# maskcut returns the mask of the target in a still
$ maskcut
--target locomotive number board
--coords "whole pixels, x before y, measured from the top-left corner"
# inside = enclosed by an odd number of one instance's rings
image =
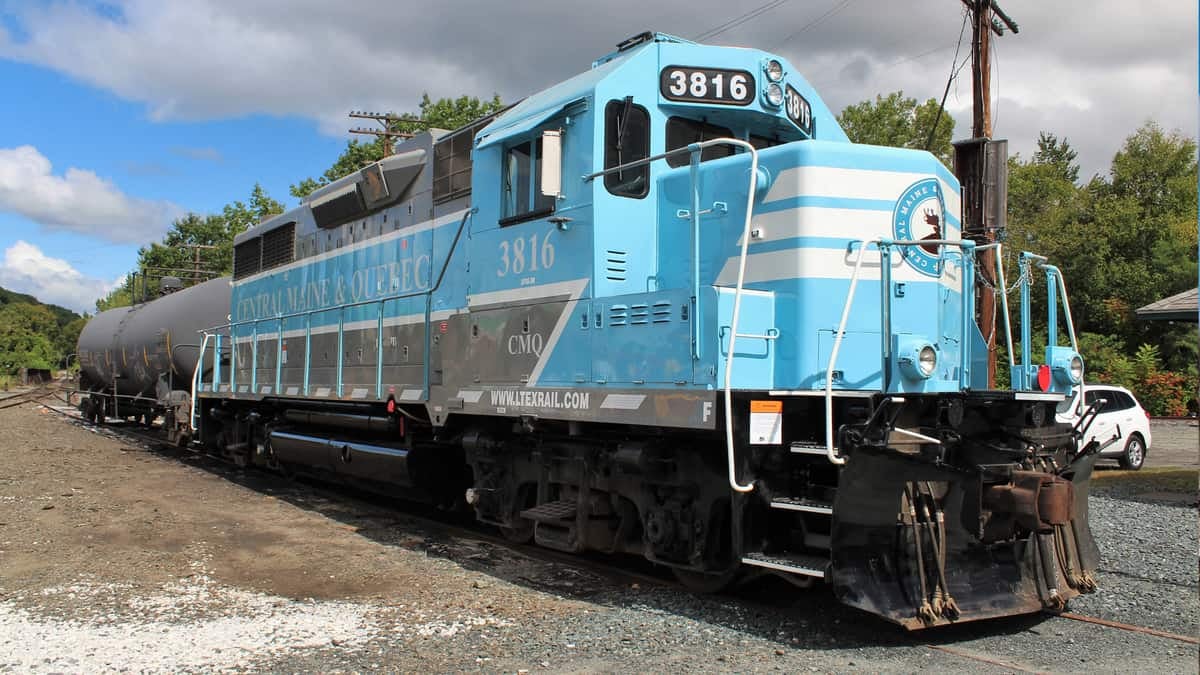
[[[810,138],[813,134],[813,123],[811,107],[808,101],[789,84],[786,88],[786,110],[788,118],[799,127]]]
[[[688,102],[710,103],[745,106],[753,102],[756,91],[755,79],[750,72],[742,70],[731,70],[682,66],[668,66],[660,72],[660,90],[663,97],[670,100]]]

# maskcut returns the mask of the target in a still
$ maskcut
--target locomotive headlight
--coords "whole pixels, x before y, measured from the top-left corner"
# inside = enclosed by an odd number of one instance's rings
[[[898,365],[902,374],[909,379],[918,381],[928,379],[935,374],[938,364],[938,350],[927,340],[918,336],[903,338],[899,340],[896,352]]]
[[[783,69],[782,65],[779,61],[772,59],[767,61],[764,67],[764,70],[767,77],[771,82],[781,82],[783,75]]]
[[[935,349],[929,345],[925,345],[920,351],[918,357],[918,367],[922,375],[927,378],[932,375],[936,368],[937,364],[937,354]]]
[[[1069,373],[1073,383],[1078,384],[1082,380],[1084,368],[1083,360],[1079,355],[1075,355],[1071,360],[1069,366]]]
[[[1069,347],[1052,346],[1047,348],[1046,361],[1050,367],[1052,378],[1065,389],[1069,389],[1071,385],[1081,384],[1084,373],[1084,362],[1081,356]]]
[[[784,100],[784,92],[782,87],[777,83],[771,82],[765,90],[765,97],[767,102],[772,106],[777,107],[781,106]]]

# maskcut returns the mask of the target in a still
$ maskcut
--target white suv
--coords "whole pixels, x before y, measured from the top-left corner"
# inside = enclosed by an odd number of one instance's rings
[[[1057,421],[1074,425],[1086,409],[1099,399],[1105,400],[1081,441],[1081,446],[1095,439],[1104,444],[1119,432],[1120,438],[1100,452],[1100,457],[1117,459],[1123,468],[1133,470],[1141,469],[1151,444],[1151,436],[1149,414],[1137,401],[1131,392],[1125,388],[1111,385],[1084,385],[1083,402],[1080,404],[1078,388],[1058,406]]]

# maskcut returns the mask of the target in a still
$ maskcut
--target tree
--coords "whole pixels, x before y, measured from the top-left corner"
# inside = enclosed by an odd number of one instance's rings
[[[75,353],[76,351],[79,336],[90,317],[84,316],[78,316],[60,329],[55,345],[56,351],[64,357]]]
[[[1042,131],[1037,141],[1037,149],[1034,154],[1033,161],[1036,164],[1053,168],[1057,176],[1074,184],[1078,181],[1079,167],[1076,161],[1077,153],[1070,145],[1068,139],[1064,138],[1060,141],[1055,134]]]
[[[62,355],[54,346],[59,337],[59,325],[53,313],[46,306],[24,303],[11,303],[0,307],[0,373],[12,374],[22,367],[46,369],[57,368]]]
[[[160,243],[153,243],[139,250],[137,271],[160,269],[193,269],[196,252],[188,245],[213,246],[217,248],[200,250],[201,268],[224,274],[230,273],[232,269],[233,240],[237,234],[271,216],[283,212],[283,204],[270,197],[260,184],[255,184],[247,202],[235,201],[225,205],[221,213],[202,216],[192,212],[174,221],[170,230]],[[97,302],[98,311],[131,304],[135,290],[140,298],[141,283],[134,290],[132,274],[125,283]],[[158,287],[158,281],[152,278],[147,285],[147,292],[153,297]]]
[[[1195,329],[1170,323],[1138,321],[1133,312],[1140,306],[1194,286],[1197,275],[1196,187],[1197,182],[1196,141],[1177,133],[1166,133],[1150,122],[1128,136],[1112,161],[1110,172],[1079,186],[1076,154],[1067,140],[1043,131],[1031,160],[1010,159],[1007,244],[1010,274],[1016,274],[1012,264],[1018,251],[1031,250],[1048,256],[1061,269],[1069,287],[1072,313],[1090,372],[1109,382],[1128,385],[1140,395],[1163,398],[1158,389],[1195,369],[1198,341]],[[1133,356],[1146,344],[1160,346],[1163,369],[1149,379],[1138,375]],[[1034,283],[1034,319],[1045,322],[1044,283]],[[1143,353],[1141,371],[1148,372],[1148,358]]]
[[[878,94],[874,101],[867,100],[847,107],[838,115],[838,121],[852,142],[913,149],[927,149],[948,166],[953,163],[952,139],[955,120],[940,108],[939,102],[932,98],[919,105],[916,99],[904,97],[902,90],[883,96]],[[929,136],[932,129],[932,142]]]
[[[486,101],[464,95],[456,99],[443,98],[433,101],[426,92],[422,97],[418,113],[403,115],[403,119],[389,125],[389,130],[404,133],[416,133],[429,128],[455,129],[487,115],[500,111],[505,107],[498,94]],[[295,197],[302,199],[315,190],[386,156],[392,153],[393,142],[391,138],[380,137],[373,141],[367,142],[356,140],[348,140],[346,148],[330,168],[317,178],[306,178],[290,187],[290,193]]]

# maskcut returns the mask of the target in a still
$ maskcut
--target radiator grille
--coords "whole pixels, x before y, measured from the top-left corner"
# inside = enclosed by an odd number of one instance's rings
[[[266,270],[285,265],[293,261],[295,249],[295,223],[293,222],[265,233],[262,237],[262,260],[261,269]]]
[[[261,247],[261,237],[256,237],[236,245],[234,252],[234,279],[238,279],[255,274],[260,270],[262,254]]]

